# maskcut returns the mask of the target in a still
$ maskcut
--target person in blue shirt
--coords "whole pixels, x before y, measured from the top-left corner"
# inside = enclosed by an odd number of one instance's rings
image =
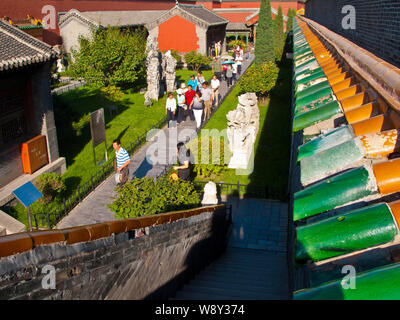
[[[113,142],[113,147],[116,153],[115,164],[115,168],[118,173],[120,173],[120,184],[124,184],[127,182],[129,175],[129,165],[131,161],[128,153],[125,149],[121,147],[121,143],[119,139],[115,139]]]
[[[197,80],[196,80],[194,75],[191,75],[189,80],[188,82],[188,86],[190,85],[194,91],[197,91],[198,89],[198,84]]]

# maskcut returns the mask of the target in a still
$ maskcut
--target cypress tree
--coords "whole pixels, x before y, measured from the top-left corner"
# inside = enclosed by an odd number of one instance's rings
[[[275,61],[275,48],[274,37],[273,22],[272,17],[270,0],[261,0],[257,30],[256,31],[255,58],[255,64],[258,65],[262,64],[268,61]]]
[[[293,22],[293,15],[292,8],[289,8],[287,15],[288,18],[286,26],[286,32],[288,33],[292,30]]]
[[[275,46],[275,51],[276,59],[280,61],[283,52],[284,42],[283,20],[283,14],[281,6],[279,6],[278,11],[278,13],[275,18]]]

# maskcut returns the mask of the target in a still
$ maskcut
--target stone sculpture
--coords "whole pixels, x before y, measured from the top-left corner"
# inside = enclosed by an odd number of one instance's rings
[[[163,78],[165,77],[166,88],[167,92],[172,92],[176,90],[176,71],[177,61],[172,55],[170,50],[168,50],[163,57]]]
[[[210,181],[205,185],[204,190],[204,194],[202,202],[201,201],[202,205],[213,205],[218,204],[217,193],[217,189],[216,184],[212,181]]]
[[[146,62],[147,72],[147,91],[145,94],[145,105],[151,105],[151,100],[158,100],[160,95],[161,69],[161,54],[158,50],[158,43],[156,39],[149,37],[147,41],[147,46],[146,50],[147,54]]]
[[[255,93],[247,93],[239,96],[239,102],[236,109],[231,111],[226,115],[228,122],[227,137],[228,135],[229,146],[232,156],[228,165],[229,168],[240,169],[247,169],[259,128],[259,110],[257,104],[257,97]]]

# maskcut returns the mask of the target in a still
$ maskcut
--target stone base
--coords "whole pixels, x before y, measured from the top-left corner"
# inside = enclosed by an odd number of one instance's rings
[[[247,153],[243,152],[234,152],[232,156],[228,165],[228,168],[237,169],[247,169],[248,167],[251,154],[251,152]]]
[[[64,157],[61,157],[56,160],[48,164],[32,174],[26,174],[22,175],[0,189],[0,207],[6,204],[15,198],[12,192],[27,182],[35,180],[37,177],[43,173],[54,172],[58,174],[63,174],[66,170],[66,161]]]

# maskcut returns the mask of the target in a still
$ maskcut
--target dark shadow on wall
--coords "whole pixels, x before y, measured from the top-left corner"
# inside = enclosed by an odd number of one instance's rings
[[[291,109],[291,91],[292,73],[291,69],[292,61],[285,58],[287,50],[284,50],[279,67],[280,69],[277,82],[274,88],[270,93],[270,97],[267,114],[261,131],[259,143],[256,152],[254,160],[254,170],[250,176],[250,182],[248,186],[248,193],[255,193],[260,191],[259,188],[264,188],[264,192],[267,198],[272,198],[287,201],[288,195],[288,177],[289,171],[291,131],[290,125]],[[259,105],[259,109],[267,107]]]
[[[173,279],[162,285],[156,290],[145,297],[145,300],[164,300],[173,298],[182,287],[196,276],[200,272],[205,269],[208,265],[220,257],[225,252],[227,245],[227,235],[229,228],[229,224],[224,215],[214,215],[211,222],[211,230],[209,231],[211,236],[193,244],[188,253],[184,265],[184,270],[178,274]]]

